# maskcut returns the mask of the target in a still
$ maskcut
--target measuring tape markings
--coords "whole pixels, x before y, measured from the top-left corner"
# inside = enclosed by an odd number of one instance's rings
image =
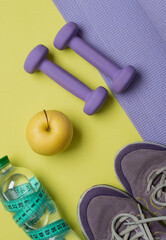
[[[34,177],[28,181],[31,183],[25,183],[16,187],[12,189],[7,190],[6,193],[9,192],[9,194],[16,194],[21,199],[16,199],[9,201],[2,201],[3,206],[7,211],[15,213],[13,217],[14,221],[21,227],[28,221],[30,220],[30,225],[34,225],[43,215],[48,208],[50,214],[57,211],[56,206],[54,202],[44,188],[36,178]],[[33,239],[43,240],[56,236],[56,240],[62,240],[63,238],[70,229],[69,225],[62,219],[57,221],[37,230],[33,230],[29,231],[29,227],[25,228],[25,232]],[[47,207],[45,208],[41,208],[43,204]],[[37,191],[35,193],[32,187]],[[24,195],[24,197],[20,196]]]
[[[30,231],[32,232],[27,232],[28,236],[32,239],[43,240],[48,239],[52,237],[60,237],[66,235],[66,234],[70,229],[69,225],[66,223],[64,219],[60,219],[60,220],[54,222],[42,228],[36,230]]]
[[[22,226],[33,216],[35,212],[37,212],[44,203],[47,197],[46,192],[45,194],[45,189],[41,186],[39,189],[35,194],[29,195],[31,196],[33,195],[33,198],[26,204],[28,205],[24,207],[13,216],[14,221],[21,227]]]
[[[3,201],[2,203],[5,209],[10,212],[15,213],[27,206],[28,203],[33,201],[34,203],[34,198],[36,197],[36,193],[33,193],[33,194],[26,196],[18,200],[18,199],[10,201]],[[40,208],[42,207],[38,205],[38,208],[34,210],[35,212],[35,214],[34,214],[31,212],[30,211],[28,215],[29,217],[30,218],[26,217],[31,221],[31,224],[35,224],[43,215],[46,211],[48,209],[50,214],[57,211],[55,203],[53,201],[50,196],[48,196],[45,194],[47,198],[47,200],[43,202],[45,204],[45,208]],[[31,215],[32,214],[34,215]]]
[[[11,189],[9,189],[5,192],[5,196],[9,199],[14,199],[14,200],[22,197],[23,195],[24,197],[32,193],[34,193],[34,189],[33,191],[32,187],[30,183],[25,183],[23,184],[18,186]]]
[[[34,191],[34,190],[37,191],[40,185],[40,182],[36,179],[38,178],[34,177],[30,179],[29,180],[30,183],[25,183],[15,187],[11,189],[8,189],[5,193],[5,194],[10,200],[11,196],[13,198],[22,198],[23,194],[25,198],[26,195],[29,195],[35,192]],[[3,202],[5,202],[7,201],[2,201],[2,203],[4,203],[5,206],[5,203]],[[12,202],[15,201],[13,200],[9,201]],[[9,210],[11,209],[10,207]],[[14,208],[15,210],[15,207]]]
[[[45,203],[45,204],[47,207],[50,213],[51,215],[52,213],[57,211],[56,206],[54,202],[50,196],[46,190],[47,200]],[[40,183],[36,177],[35,176],[29,180],[34,189],[37,190],[38,188],[39,185],[40,187]]]
[[[20,210],[24,207],[27,206],[27,203],[31,202],[34,197],[36,196],[36,192],[34,193],[33,191],[33,193],[29,195],[25,195],[27,196],[20,198],[22,199],[17,199],[9,201],[1,201],[1,202],[6,210],[10,212],[11,212],[15,213]]]
[[[26,206],[27,206],[27,203],[33,200],[33,199],[36,194],[36,192],[31,194],[30,193],[33,191],[30,191],[31,189],[27,192],[31,195],[27,195],[26,193],[26,196],[21,198],[22,199],[17,199],[9,201],[1,201],[5,209],[10,212],[14,213]],[[46,192],[47,198],[47,199],[44,203],[48,209],[50,213],[50,214],[56,211],[56,206],[54,202],[48,194]],[[20,191],[23,192],[25,193],[25,191]],[[27,187],[26,188],[27,190]]]

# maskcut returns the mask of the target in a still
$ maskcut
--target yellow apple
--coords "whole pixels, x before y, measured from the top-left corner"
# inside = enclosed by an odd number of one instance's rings
[[[73,133],[73,129],[72,125],[70,121],[66,115],[59,111],[54,110],[44,111],[38,113],[29,121],[26,132],[27,139],[33,151],[34,151],[39,154],[44,155],[52,155],[59,152],[64,151],[69,145],[72,139]]]

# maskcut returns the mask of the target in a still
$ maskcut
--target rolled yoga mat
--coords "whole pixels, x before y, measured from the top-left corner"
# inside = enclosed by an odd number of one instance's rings
[[[151,1],[148,0],[146,4],[141,0],[101,0],[90,1],[88,0],[53,0],[56,5],[64,17],[66,21],[73,21],[77,23],[82,32],[82,38],[86,40],[100,51],[111,59],[121,67],[131,64],[137,69],[137,76],[128,90],[124,93],[115,96],[129,117],[144,140],[161,143],[166,145],[166,136],[165,132],[166,128],[166,42],[165,40],[166,32],[161,25],[166,18],[162,20],[157,17],[164,8],[166,13],[166,4],[163,4],[161,0],[154,2],[151,6]],[[111,79],[102,74],[103,78],[109,87],[111,86]],[[159,24],[162,28],[157,31]],[[155,7],[158,2],[158,8]],[[160,12],[157,15],[156,11]]]

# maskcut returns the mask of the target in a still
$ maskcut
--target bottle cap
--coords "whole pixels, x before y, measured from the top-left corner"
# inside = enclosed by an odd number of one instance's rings
[[[4,156],[3,158],[0,158],[0,171],[2,169],[9,164],[10,164],[10,162],[8,158],[8,156]]]

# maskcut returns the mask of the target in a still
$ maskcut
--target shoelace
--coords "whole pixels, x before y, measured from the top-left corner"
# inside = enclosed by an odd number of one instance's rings
[[[152,195],[152,199],[154,202],[155,203],[160,206],[166,206],[166,193],[164,193],[165,195],[165,203],[158,200],[159,199],[162,197],[163,191],[163,190],[166,186],[166,167],[164,167],[160,169],[153,173],[150,177],[148,181],[147,188],[147,192],[150,192],[151,190],[152,184],[155,188],[155,189]],[[161,178],[159,182],[158,182],[155,187],[153,184],[154,180],[160,175],[161,173]]]
[[[138,203],[138,207],[140,214],[140,216],[141,220],[140,220],[135,216],[131,214],[120,214],[115,217],[112,223],[112,240],[138,240],[141,238],[145,240],[154,240],[154,238],[147,224],[147,223],[151,222],[156,221],[166,220],[166,216],[150,218],[145,218],[144,214],[143,213],[139,204]],[[126,224],[126,228],[120,232],[118,232],[119,227],[124,223],[125,226]],[[135,231],[135,233],[131,238],[130,236],[132,232],[134,233]],[[131,221],[132,218],[132,223]],[[139,232],[138,230],[139,227]]]

